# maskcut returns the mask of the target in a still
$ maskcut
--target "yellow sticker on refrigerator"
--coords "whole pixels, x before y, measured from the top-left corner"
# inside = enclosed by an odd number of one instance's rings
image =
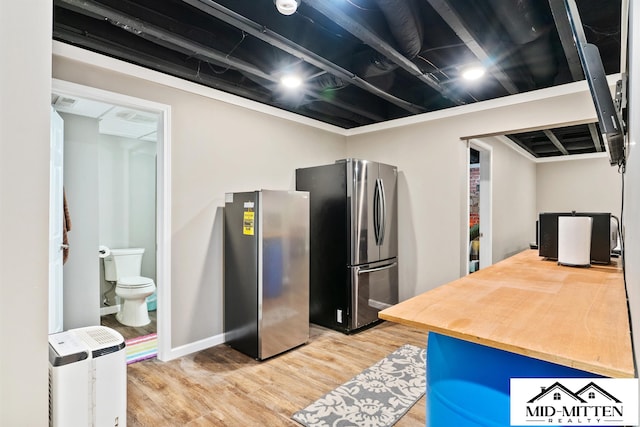
[[[254,235],[254,231],[255,213],[251,210],[245,210],[244,212],[243,223],[243,234],[245,235],[249,235],[253,236]]]

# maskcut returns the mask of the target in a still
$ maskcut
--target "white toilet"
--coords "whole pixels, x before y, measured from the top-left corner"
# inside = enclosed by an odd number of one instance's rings
[[[121,310],[116,314],[116,318],[122,325],[137,327],[146,325],[150,323],[146,302],[146,298],[154,292],[156,287],[151,278],[140,276],[142,259],[145,248],[128,248],[124,249],[112,249],[110,255],[103,259],[104,263],[105,280],[116,282],[115,294],[122,299]]]

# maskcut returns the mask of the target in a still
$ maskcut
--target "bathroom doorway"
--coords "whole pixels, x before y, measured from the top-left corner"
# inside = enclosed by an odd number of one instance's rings
[[[469,273],[473,273],[479,269],[480,257],[480,194],[480,152],[473,148],[469,148],[469,239]]]
[[[65,139],[70,135],[69,145],[65,150],[65,189],[72,226],[68,233],[69,245],[69,256],[64,268],[64,288],[63,307],[64,329],[101,324],[117,330],[127,339],[142,335],[157,334],[158,359],[164,360],[169,348],[170,305],[165,303],[170,295],[170,248],[168,242],[169,213],[168,106],[53,79],[52,88],[52,105],[65,120]],[[146,300],[151,324],[141,327],[124,326],[114,318],[121,302],[115,295],[113,283],[105,281],[102,256],[112,248],[139,247],[145,249],[140,275],[153,279],[158,290]]]
[[[468,249],[467,257],[469,274],[492,264],[492,238],[491,234],[492,214],[491,208],[492,204],[492,187],[491,183],[492,177],[492,147],[485,143],[471,139],[468,143],[467,175],[468,179],[468,224],[469,224],[467,245]]]

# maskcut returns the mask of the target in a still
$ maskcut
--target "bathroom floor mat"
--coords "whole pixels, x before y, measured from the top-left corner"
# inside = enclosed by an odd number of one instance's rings
[[[126,363],[128,364],[152,358],[157,357],[157,336],[156,332],[151,334],[142,336],[126,340]]]

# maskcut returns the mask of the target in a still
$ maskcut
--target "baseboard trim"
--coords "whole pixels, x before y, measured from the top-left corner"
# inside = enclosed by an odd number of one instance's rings
[[[112,314],[119,312],[120,308],[120,306],[119,304],[114,306],[109,306],[101,307],[100,310],[100,316],[102,316]]]
[[[224,333],[214,336],[191,343],[182,346],[171,348],[169,352],[163,356],[160,360],[165,362],[199,351],[218,345],[225,343],[225,337]]]

